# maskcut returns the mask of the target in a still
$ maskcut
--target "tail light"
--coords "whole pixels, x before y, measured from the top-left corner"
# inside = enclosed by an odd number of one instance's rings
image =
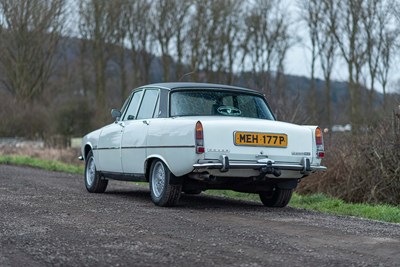
[[[317,156],[320,158],[324,158],[325,154],[324,149],[323,134],[321,128],[317,127],[315,131],[315,136],[317,151]]]
[[[197,154],[201,154],[205,152],[204,144],[203,127],[200,121],[199,120],[196,124],[195,131],[195,138],[196,152]]]

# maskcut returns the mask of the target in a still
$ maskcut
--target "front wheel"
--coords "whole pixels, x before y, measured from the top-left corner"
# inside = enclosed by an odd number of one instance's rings
[[[106,189],[108,184],[108,180],[104,179],[102,179],[99,172],[97,171],[95,162],[94,157],[92,151],[90,151],[87,156],[86,158],[85,169],[85,185],[87,190],[91,193],[101,193],[105,192]]]
[[[281,189],[277,187],[276,187],[274,191],[270,192],[263,192],[259,193],[260,198],[263,204],[268,207],[285,207],[289,202],[292,196],[293,190],[294,189]]]
[[[154,204],[165,207],[168,206],[175,206],[178,202],[181,194],[182,186],[181,184],[172,184],[172,179],[175,178],[166,165],[160,160],[155,160],[151,165],[149,186],[150,185],[151,198]]]

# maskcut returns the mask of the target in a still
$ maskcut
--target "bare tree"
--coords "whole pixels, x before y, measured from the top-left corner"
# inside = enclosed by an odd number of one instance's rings
[[[220,2],[220,6],[216,6],[214,7],[221,11],[217,13],[221,18],[214,22],[220,25],[214,39],[216,43],[216,58],[217,60],[216,65],[217,77],[218,75],[217,81],[232,84],[234,76],[234,66],[239,63],[237,59],[243,36],[243,24],[244,22],[243,17],[244,13],[243,9],[244,5],[242,1],[238,0],[226,0]]]
[[[389,72],[392,66],[394,53],[395,53],[396,44],[398,40],[398,32],[394,31],[386,31],[382,37],[383,44],[382,45],[382,50],[380,51],[381,55],[380,54],[381,59],[377,67],[377,80],[381,83],[382,87],[383,95],[383,109],[386,110],[388,106],[387,105],[388,101],[387,100],[387,86],[389,78]]]
[[[354,129],[353,133],[357,133],[362,120],[362,117],[360,111],[361,100],[360,85],[360,80],[363,68],[366,62],[366,43],[363,34],[362,14],[365,12],[363,4],[363,0],[341,0],[336,3],[339,7],[340,12],[339,16],[345,19],[338,20],[336,25],[332,30],[342,55],[347,64],[349,80],[350,110],[350,120]]]
[[[306,23],[308,30],[309,39],[311,44],[310,51],[311,49],[311,67],[310,71],[311,83],[311,92],[310,103],[309,105],[312,117],[312,121],[315,123],[317,119],[317,111],[318,107],[317,102],[317,91],[315,77],[315,70],[318,57],[318,44],[321,27],[320,26],[322,19],[322,7],[323,2],[319,0],[299,0],[298,3],[300,8],[302,20]]]
[[[247,13],[245,20],[247,31],[243,46],[244,50],[244,61],[248,60],[252,67],[253,74],[259,73],[262,78],[257,85],[263,91],[268,94],[272,94],[272,82],[271,75],[273,70],[283,66],[283,61],[289,44],[287,41],[289,37],[288,31],[289,27],[289,20],[286,13],[281,8],[280,1],[274,0],[259,0],[254,2]]]
[[[40,96],[47,84],[52,73],[54,63],[56,62],[55,56],[65,22],[64,11],[64,0],[51,0],[47,1],[35,0],[0,0],[0,51],[0,63],[3,74],[2,82],[7,90],[14,95],[20,101],[29,101]]]
[[[339,10],[335,3],[335,0],[323,0],[322,4],[322,8],[321,12],[326,15],[322,16],[319,24],[319,28],[317,38],[319,58],[320,58],[320,63],[324,78],[325,84],[326,124],[330,130],[332,124],[332,111],[331,88],[331,76],[337,55],[337,43],[331,29],[336,29],[336,26],[338,18],[338,14]]]
[[[213,81],[233,83],[234,74],[234,64],[239,63],[236,58],[239,52],[244,34],[243,26],[244,22],[244,9],[245,4],[241,1],[237,0],[223,0],[219,1],[211,1],[209,8],[209,26],[207,29],[206,39],[205,68],[207,72],[214,73]]]
[[[366,0],[364,4],[365,6],[365,11],[363,14],[363,20],[365,32],[365,37],[367,45],[366,52],[370,83],[368,102],[369,108],[373,110],[373,105],[375,90],[375,83],[379,71],[380,61],[385,59],[382,58],[386,33],[388,30],[388,25],[391,19],[391,15],[390,11],[393,1],[389,0],[385,1],[377,0]]]
[[[173,20],[175,35],[176,64],[175,79],[178,81],[183,77],[184,73],[184,65],[183,61],[187,40],[187,36],[189,32],[189,27],[187,26],[190,22],[190,17],[189,12],[192,5],[192,1],[178,1],[178,5],[177,5],[175,10],[173,11],[175,15]]]
[[[191,24],[189,30],[190,33],[187,38],[188,53],[185,54],[190,66],[190,70],[194,72],[193,76],[195,80],[214,82],[223,82],[226,78],[228,83],[233,83],[233,70],[237,57],[240,46],[242,16],[243,12],[241,9],[242,2],[237,0],[224,0],[216,1],[208,0],[204,1],[200,0],[194,0],[190,15]],[[200,71],[202,75],[200,78],[199,73]]]
[[[190,67],[191,74],[190,75],[192,80],[198,81],[202,79],[199,72],[204,68],[204,60],[206,52],[205,45],[205,37],[208,33],[208,17],[209,7],[210,0],[202,1],[204,0],[193,0],[193,10],[194,10],[191,14],[191,22],[189,30],[190,32],[187,39],[188,50],[186,54],[187,61]]]
[[[114,0],[110,10],[112,20],[114,25],[115,25],[112,43],[115,44],[114,50],[116,54],[117,58],[117,62],[119,66],[119,70],[121,94],[121,102],[125,101],[128,94],[127,74],[126,67],[126,60],[127,56],[126,54],[125,43],[127,36],[127,31],[129,20],[129,15],[127,11],[128,7],[128,0]]]
[[[80,0],[79,6],[80,24],[80,33],[83,39],[90,40],[92,53],[92,57],[95,73],[96,114],[97,122],[100,124],[107,120],[106,112],[106,84],[107,80],[106,75],[106,67],[111,54],[109,51],[111,46],[115,44],[115,27],[117,23],[117,16],[114,12],[114,1],[94,0]]]
[[[380,57],[381,59],[378,65],[377,74],[377,79],[382,86],[383,96],[383,109],[387,110],[388,106],[387,91],[387,87],[389,79],[389,72],[391,69],[392,65],[395,60],[396,52],[399,46],[399,38],[400,12],[400,2],[396,0],[388,1],[387,4],[390,9],[388,21],[390,22],[385,25],[385,29],[382,36],[382,46],[381,53]],[[393,28],[390,28],[389,25],[397,25]]]
[[[150,69],[154,56],[153,54],[154,50],[154,37],[152,33],[151,13],[152,7],[151,1],[147,0],[128,0],[127,16],[129,17],[127,28],[128,40],[131,51],[131,61],[134,67],[134,73],[139,75],[135,77],[136,85],[141,84],[145,84],[150,82]]]
[[[160,0],[154,2],[154,13],[152,16],[152,22],[155,35],[159,45],[161,49],[161,54],[163,70],[163,79],[165,82],[169,81],[170,77],[171,55],[170,46],[176,30],[174,22],[175,18],[175,11],[179,5],[179,1],[173,0]]]
[[[176,64],[177,68],[174,77],[178,80],[183,74],[183,49],[188,27],[186,26],[189,22],[189,18],[188,14],[190,6],[192,5],[191,1],[171,0],[162,0],[154,2],[152,17],[152,21],[155,37],[161,50],[161,55],[163,71],[163,81],[168,81],[172,78],[171,68],[173,61],[173,53],[176,57]]]

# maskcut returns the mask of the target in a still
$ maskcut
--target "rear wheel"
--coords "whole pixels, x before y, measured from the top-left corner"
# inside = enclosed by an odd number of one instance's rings
[[[172,184],[172,181],[175,177],[170,171],[166,165],[160,160],[155,160],[151,166],[150,175],[150,179],[149,183],[150,187],[151,198],[154,204],[165,207],[166,206],[175,206],[178,202],[181,194],[182,188],[182,184]]]
[[[191,195],[197,195],[202,193],[202,190],[190,189],[192,190],[186,190],[182,191],[186,194]]]
[[[86,158],[85,169],[85,185],[87,190],[92,193],[101,193],[105,192],[106,189],[108,184],[108,180],[104,179],[102,179],[99,172],[97,171],[95,162],[94,157],[92,151],[90,151],[87,156]]]
[[[259,193],[260,198],[263,204],[268,207],[285,207],[289,202],[292,196],[293,190],[294,189],[281,189],[277,187],[276,187],[274,191],[270,192],[263,192]]]

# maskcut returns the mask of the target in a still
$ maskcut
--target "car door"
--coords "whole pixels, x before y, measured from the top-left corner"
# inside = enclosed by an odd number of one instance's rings
[[[98,162],[97,166],[98,170],[106,172],[118,173],[122,171],[122,168],[120,158],[120,147],[123,128],[120,123],[117,122],[110,125],[103,127],[100,135],[97,149],[98,155]]]
[[[144,162],[146,158],[147,137],[148,127],[154,115],[156,108],[158,105],[159,93],[159,89],[146,89],[143,96],[139,109],[136,116],[129,119],[124,120],[125,127],[122,136],[121,151],[122,167],[125,174],[139,176],[144,174]]]
[[[98,157],[99,161],[97,166],[100,171],[114,173],[122,173],[121,150],[121,140],[125,125],[121,117],[120,119],[111,124],[104,127],[101,132],[97,149],[98,153]],[[131,116],[135,116],[137,111],[138,103],[140,103],[142,92],[143,91],[139,91],[134,93],[132,97],[128,98],[127,101],[131,100],[128,107],[125,102],[122,112],[125,114],[129,114],[125,117]]]

